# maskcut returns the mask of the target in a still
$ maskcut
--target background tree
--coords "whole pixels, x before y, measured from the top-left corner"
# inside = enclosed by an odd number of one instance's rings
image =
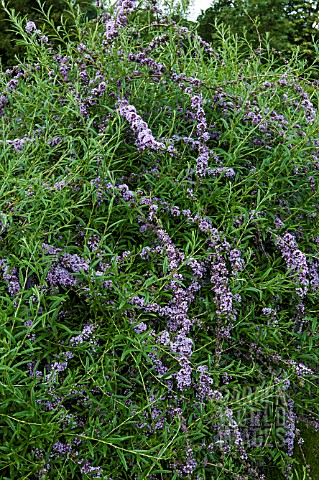
[[[319,2],[313,2],[309,1],[303,2],[295,2],[293,1],[288,3],[287,9],[294,28],[293,29],[291,40],[290,39],[292,45],[298,45],[303,55],[311,61],[314,56],[313,38],[317,41],[319,38]]]
[[[204,40],[216,43],[219,37],[214,26],[216,21],[229,27],[232,33],[236,33],[242,36],[244,32],[249,43],[254,47],[258,47],[262,39],[269,35],[270,45],[277,50],[289,55],[299,47],[301,53],[309,62],[313,62],[315,58],[315,51],[312,40],[319,40],[319,16],[318,12],[319,2],[305,1],[301,2],[282,0],[218,0],[213,3],[211,7],[201,14],[197,20],[199,24],[198,31]]]

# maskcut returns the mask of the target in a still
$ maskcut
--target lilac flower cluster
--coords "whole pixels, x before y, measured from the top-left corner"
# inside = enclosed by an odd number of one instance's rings
[[[200,143],[199,152],[199,156],[197,159],[196,168],[197,176],[201,177],[205,176],[208,172],[208,162],[210,155],[209,149],[206,144],[210,137],[209,133],[207,131],[207,123],[204,110],[202,107],[203,100],[200,94],[198,94],[191,97],[191,104],[194,111],[193,118],[197,123],[196,127],[197,133],[197,137]]]
[[[228,257],[232,267],[232,275],[235,276],[243,269],[245,263],[241,256],[241,252],[236,249],[231,249],[230,244],[226,241],[221,242],[218,232],[213,228],[210,220],[203,219],[199,219],[199,228],[202,232],[206,232],[211,236],[209,240],[211,247],[214,251],[210,254],[210,278],[213,291],[215,295],[216,312],[219,323],[222,319],[226,320],[226,325],[223,326],[219,325],[216,332],[217,338],[222,339],[228,338],[230,335],[231,326],[236,317],[233,307],[233,303],[234,297],[229,288],[229,274],[225,260],[222,255],[223,251],[229,252]],[[198,221],[196,218],[189,220]],[[238,302],[241,298],[236,298]]]
[[[272,110],[268,107],[263,108],[259,107],[257,100],[245,100],[241,97],[225,92],[223,88],[219,87],[215,92],[212,107],[218,107],[222,112],[225,118],[231,117],[235,111],[239,113],[244,110],[244,114],[241,120],[245,123],[251,122],[255,127],[252,137],[253,144],[257,146],[262,146],[268,150],[272,149],[273,142],[281,137],[284,139],[290,139],[290,122],[284,114],[280,114],[276,110]],[[297,85],[295,80],[288,81],[284,74],[275,82],[265,82],[259,89],[265,89],[274,88],[275,85],[282,86],[287,86],[289,85],[298,90],[299,86]],[[310,124],[313,122],[314,110],[309,98],[305,102],[304,116]],[[299,102],[295,100],[291,102],[287,101],[288,97],[284,93],[284,98],[288,105],[292,105],[299,112]],[[300,125],[294,123],[293,127],[298,135],[304,136],[307,134],[302,130],[300,130]],[[292,146],[287,144],[288,148]]]
[[[180,264],[184,262],[184,258],[185,258],[184,254],[177,249],[172,240],[165,230],[161,228],[157,228],[156,231],[157,236],[160,241],[167,256],[168,262],[168,269],[173,270],[177,269]],[[172,284],[173,288],[176,288],[176,283]]]
[[[149,397],[149,401],[151,405],[151,417],[154,424],[154,429],[157,430],[164,428],[165,424],[166,424],[166,419],[164,415],[162,414],[164,413],[162,409],[156,407],[156,405],[158,401],[154,393]],[[165,400],[165,397],[162,397],[161,400]]]
[[[50,256],[53,255],[57,257],[57,260],[53,262],[47,274],[46,279],[50,287],[57,287],[61,286],[66,287],[71,287],[77,285],[78,279],[72,273],[78,273],[83,272],[87,273],[89,269],[89,264],[82,258],[76,254],[70,254],[68,253],[60,254],[61,250],[53,247],[44,243],[42,247],[45,252],[45,254]]]
[[[310,285],[313,291],[317,291],[319,287],[319,262],[316,258],[312,258],[309,267],[309,271]]]
[[[290,457],[292,457],[294,452],[294,441],[296,433],[296,425],[295,427],[296,419],[296,415],[294,411],[294,402],[292,399],[288,399],[287,404],[286,421],[285,426],[286,430],[285,443],[287,446],[287,452]]]
[[[121,0],[116,3],[114,14],[113,16],[106,15],[105,18],[106,19],[105,24],[104,43],[103,41],[104,46],[108,46],[111,42],[119,33],[119,29],[127,25],[128,21],[127,16],[135,10],[136,6],[136,0]]]
[[[231,272],[232,276],[237,276],[238,273],[242,271],[245,265],[245,260],[241,257],[242,253],[242,252],[237,249],[231,249],[228,254],[228,258],[231,264],[232,269]]]
[[[63,266],[67,268],[73,272],[78,273],[81,271],[83,271],[87,273],[89,269],[89,265],[84,259],[80,257],[76,254],[72,254],[66,253],[60,256],[59,261]]]
[[[314,375],[314,371],[307,367],[302,363],[301,362],[297,363],[297,362],[291,359],[284,359],[280,354],[276,353],[268,353],[269,358],[273,361],[280,364],[285,365],[291,366],[295,374],[299,377],[303,377],[309,375]],[[290,381],[288,381],[288,386],[290,386]]]
[[[277,242],[290,274],[290,275],[294,277],[294,281],[299,285],[296,291],[301,298],[305,296],[308,290],[309,284],[309,270],[307,262],[306,257],[298,248],[298,245],[295,238],[292,234],[287,232],[283,237],[278,237]]]
[[[171,76],[171,81],[176,82],[179,87],[182,91],[184,91],[189,94],[193,92],[193,86],[194,88],[198,88],[200,87],[202,83],[200,79],[193,77],[187,77],[186,74],[182,73],[178,74],[174,71]],[[190,88],[189,89],[185,88],[185,83],[189,84]]]
[[[4,109],[7,104],[9,104],[9,101],[7,97],[3,94],[1,95],[0,96],[0,118],[2,118],[4,114]]]
[[[264,133],[269,140],[272,136],[271,130],[274,125],[280,135],[284,136],[286,131],[289,124],[288,120],[283,115],[279,114],[275,111],[269,112],[267,108],[264,113],[260,108],[255,106],[256,107],[252,107],[252,110],[245,114],[243,118],[243,122],[251,121],[253,125],[257,127],[260,132]]]
[[[61,137],[54,137],[48,141],[48,145],[53,147],[57,145],[62,141]]]
[[[24,71],[20,69],[21,68],[16,66],[11,70],[7,70],[6,73],[15,74],[11,80],[7,83],[6,90],[0,94],[0,117],[1,119],[4,115],[5,111],[5,106],[9,104],[9,97],[8,99],[9,94],[14,94],[14,93],[18,86],[19,82],[19,78],[25,78],[27,74],[27,71]]]
[[[49,461],[46,465],[46,467],[41,469],[38,475],[38,478],[44,478],[47,473],[51,470],[51,463],[54,458],[64,457],[68,458],[72,458],[77,464],[81,466],[81,473],[89,476],[89,478],[102,478],[103,471],[101,467],[92,467],[88,459],[83,459],[79,458],[79,453],[76,449],[77,445],[81,443],[81,439],[74,438],[70,443],[57,441],[53,444],[52,449],[50,455]],[[44,452],[39,449],[35,449],[34,453],[36,457],[40,459],[44,458]]]
[[[33,33],[37,33],[37,34],[41,33],[41,31],[37,29],[37,28],[34,22],[32,21],[28,21],[26,26],[25,29],[26,33],[30,34],[31,35]]]
[[[107,82],[103,81],[99,83],[97,87],[93,88],[91,91],[91,95],[99,97],[99,96],[103,96],[106,90],[106,83]]]
[[[215,395],[214,394],[213,390],[211,388],[212,383],[213,385],[213,381],[211,377],[207,372],[208,372],[208,367],[204,365],[197,367],[197,371],[199,372],[199,378],[197,386],[196,384],[197,395],[200,400],[200,401],[204,402],[205,399],[213,399]]]
[[[158,350],[159,349],[153,348],[153,352],[148,354],[149,359],[150,359],[157,374],[160,377],[166,374],[168,370],[168,368],[163,362],[159,355]]]
[[[161,306],[156,303],[150,302],[144,305],[144,299],[137,296],[131,299],[131,304],[146,312],[155,312],[160,315],[167,318],[167,331],[162,332],[157,341],[165,345],[169,345],[180,365],[181,369],[176,373],[176,377],[178,388],[182,390],[190,387],[192,370],[190,362],[193,341],[186,335],[190,332],[191,321],[188,316],[188,305],[194,298],[194,292],[200,288],[197,282],[192,282],[190,286],[186,289],[179,283],[183,278],[181,275],[173,274],[173,279],[167,286],[172,292],[172,298],[166,306]],[[170,247],[168,254],[170,268],[177,268],[180,261],[180,254],[166,233],[160,229],[156,232],[167,247],[166,250]],[[155,367],[160,375],[164,375],[166,368],[156,354],[152,354],[150,357],[153,361]],[[169,332],[176,334],[173,340],[170,340]]]
[[[209,43],[205,41],[198,35],[191,31],[186,27],[182,27],[178,32],[186,41],[188,38],[188,36],[193,39],[197,40],[200,46],[204,51],[206,55],[212,56],[216,58],[216,59],[220,61],[221,65],[225,65],[224,61],[222,60],[220,56],[212,47]]]
[[[24,326],[26,326],[29,330],[33,326],[34,322],[33,320],[29,320],[25,322],[24,321]],[[27,337],[30,342],[34,342],[36,339],[36,335],[34,334],[29,333],[27,336]],[[34,364],[35,366],[35,363]]]
[[[71,287],[76,285],[78,281],[68,270],[59,264],[55,262],[51,267],[47,274],[46,279],[48,283],[51,287],[56,287],[60,286],[67,287]]]
[[[189,301],[194,300],[193,289],[199,287],[192,284],[187,290],[181,286],[175,281],[173,280],[167,287],[172,290],[173,296],[166,306],[161,306],[154,302],[149,302],[144,305],[144,298],[142,297],[136,296],[131,299],[131,304],[140,309],[146,312],[151,312],[167,318],[167,327],[170,332],[175,333],[180,329],[188,334],[191,325],[191,321],[187,315]],[[173,276],[178,277],[178,273]]]
[[[194,295],[201,287],[198,281],[204,277],[210,267],[212,289],[215,293],[216,311],[218,322],[216,329],[217,338],[222,339],[229,338],[231,326],[236,317],[233,307],[233,300],[240,302],[240,295],[233,296],[229,289],[228,271],[225,260],[221,254],[223,250],[228,251],[228,258],[232,268],[232,274],[234,278],[244,267],[245,263],[241,256],[241,252],[237,249],[232,249],[227,241],[221,241],[217,231],[212,226],[211,221],[196,217],[192,218],[189,211],[172,210],[174,214],[185,215],[190,222],[198,222],[200,231],[209,233],[211,248],[215,250],[209,257],[209,261],[204,263],[191,259],[186,263],[191,267],[195,279],[187,289],[175,280],[184,278],[180,275],[172,274],[175,279],[166,286],[172,290],[172,298],[167,306],[162,307],[154,303],[144,304],[143,298],[134,297],[131,303],[146,312],[155,312],[167,318],[167,327],[170,332],[179,332],[175,338],[182,343],[180,349],[189,345],[188,339],[185,335],[189,333],[192,322],[188,316],[188,304],[194,300]],[[163,247],[144,247],[141,253],[142,258],[148,259],[150,254],[167,254],[169,270],[176,270],[185,260],[185,256],[176,248],[171,239],[163,229],[157,227],[154,222],[148,226],[155,232]],[[187,355],[178,357],[181,361],[182,368],[177,375],[178,386],[182,389],[187,388],[191,383],[191,371],[190,364],[191,350]],[[142,199],[141,203],[148,204],[150,213],[147,220],[157,221],[158,205],[154,211],[154,203],[149,199]],[[178,346],[171,342],[170,346],[173,352],[177,353]]]
[[[68,367],[68,361],[73,358],[74,355],[70,352],[68,351],[61,355],[65,358],[61,361],[61,358],[59,358],[55,361],[49,365],[49,373],[45,376],[46,382],[50,382],[54,383],[57,379],[58,373],[60,373],[66,371]]]
[[[281,218],[279,214],[276,214],[275,217],[274,223],[274,227],[277,229],[284,227],[285,225]]]
[[[232,324],[236,317],[233,308],[233,296],[229,288],[228,270],[227,269],[226,263],[223,257],[220,253],[217,252],[212,254],[211,259],[211,274],[210,278],[212,286],[212,290],[215,295],[216,313],[220,320],[226,318],[226,325],[220,327],[218,332],[216,332],[217,338],[224,339],[230,337],[230,332]]]
[[[237,423],[233,417],[233,411],[227,406],[224,411],[221,411],[221,418],[222,422],[219,422],[217,425],[219,440],[218,438],[218,445],[225,456],[226,455],[234,451],[231,447],[235,443],[236,448],[242,461],[248,459],[248,456],[244,446],[243,438]]]
[[[89,324],[84,325],[82,332],[78,335],[71,338],[69,343],[73,346],[77,346],[82,344],[84,342],[88,342],[94,345],[96,345],[96,340],[94,336],[94,331],[95,333],[96,328],[94,325],[89,323]]]
[[[303,376],[314,375],[314,371],[307,367],[302,363],[299,363],[299,364],[293,360],[289,359],[290,360],[286,360],[285,363],[292,366],[296,374],[297,375],[303,377]]]
[[[39,370],[35,370],[36,365],[37,361],[27,362],[27,366],[29,370],[29,375],[30,377],[34,377],[39,378],[43,376],[43,372]]]
[[[215,167],[217,168],[209,169],[209,171],[208,171],[210,175],[216,177],[220,175],[225,175],[226,178],[232,179],[235,177],[236,173],[234,169],[233,168],[225,167]]]
[[[41,398],[35,401],[48,411],[59,411],[58,419],[63,425],[68,425],[72,428],[84,426],[83,420],[80,415],[69,413],[71,408],[64,403],[68,396],[62,398],[56,392],[59,386],[59,374],[63,374],[69,367],[69,362],[75,355],[70,351],[66,350],[64,353],[60,354],[49,364],[45,368],[48,373],[45,377],[41,371],[34,371],[35,364],[31,363],[28,366],[30,372],[30,376],[35,376],[38,380],[42,382],[43,391],[47,391],[48,397],[47,401]],[[81,468],[81,473],[89,476],[89,478],[101,478],[103,474],[102,467],[93,467],[89,461],[80,457],[77,447],[83,441],[79,438],[75,437],[69,442],[56,441],[53,445],[49,455],[49,461],[46,467],[39,472],[39,479],[51,469],[51,463],[54,458],[64,457],[73,459]],[[95,326],[88,324],[83,327],[83,331],[78,335],[70,339],[70,346],[73,347],[81,344],[85,341],[93,345],[97,345],[94,336]],[[87,406],[89,399],[85,388],[78,387],[70,391],[69,395],[77,397],[77,404],[80,402]],[[34,453],[39,458],[43,457],[43,452],[37,449]]]
[[[185,74],[179,74],[173,73],[171,77],[173,81],[177,81],[180,89],[187,94],[192,94],[191,99],[191,103],[192,111],[187,111],[186,116],[193,120],[196,124],[196,133],[195,138],[185,136],[180,138],[177,134],[170,140],[174,143],[174,142],[182,139],[192,149],[198,149],[199,155],[196,162],[196,172],[199,177],[204,177],[208,175],[216,177],[223,174],[228,178],[233,179],[237,173],[231,168],[222,166],[211,169],[208,163],[211,157],[213,158],[215,163],[220,165],[221,162],[216,153],[207,146],[207,142],[215,135],[208,132],[208,126],[205,112],[203,106],[204,102],[201,93],[194,94],[192,90],[200,88],[201,83],[200,79],[191,77],[187,78]],[[186,86],[186,81],[190,85]]]
[[[197,463],[194,458],[194,453],[190,445],[188,444],[186,448],[186,457],[184,463],[178,470],[179,475],[183,476],[185,474],[189,476],[193,473],[197,465]]]
[[[304,113],[306,120],[309,124],[313,124],[316,118],[317,114],[317,113],[316,109],[311,101],[310,102],[309,96],[300,85],[296,84],[295,85],[294,87],[296,92],[300,95],[301,99],[302,99],[300,103],[298,101],[296,106],[298,110],[302,109]]]
[[[147,54],[151,53],[151,51],[157,48],[161,45],[165,43],[166,43],[169,38],[169,36],[166,32],[165,34],[163,34],[154,38],[144,50],[145,54]]]
[[[26,135],[22,138],[17,138],[13,140],[8,140],[5,142],[9,145],[12,145],[17,152],[21,152],[27,142],[30,142],[35,141]]]
[[[13,297],[17,296],[21,289],[19,275],[17,267],[14,267],[14,268],[10,270],[8,265],[6,265],[5,260],[0,260],[0,266],[2,267],[3,277],[6,282],[7,282],[9,294]]]
[[[191,258],[187,263],[187,265],[191,267],[194,277],[197,280],[204,278],[207,273],[207,266],[204,264],[207,262],[201,262],[193,258]]]
[[[129,204],[133,205],[135,202],[135,196],[133,191],[131,191],[127,184],[118,184],[114,185],[107,181],[103,181],[101,177],[99,176],[91,181],[91,184],[95,186],[97,196],[98,200],[98,204],[101,204],[103,200],[109,198],[110,194],[117,195],[124,199],[123,200]]]
[[[140,322],[140,323],[134,326],[134,331],[138,334],[140,334],[146,331],[147,330],[147,326],[144,322]]]
[[[30,35],[35,34],[36,34],[40,37],[38,37],[38,41],[42,43],[48,43],[48,37],[42,34],[41,30],[37,29],[37,28],[34,22],[29,20],[26,25],[25,28],[25,32]]]
[[[80,95],[74,92],[76,100],[78,101],[79,108],[81,115],[85,116],[89,115],[90,111],[90,107],[98,104],[98,99],[104,95],[106,91],[107,83],[103,79],[103,77],[99,72],[96,76],[94,80],[89,80],[87,76],[86,68],[83,64],[79,64],[80,72],[80,77],[84,85],[85,83],[85,89],[87,96]],[[91,89],[87,88],[93,84],[97,85]]]
[[[196,172],[199,177],[203,177],[209,174],[213,174],[213,171],[208,168],[208,162],[211,155],[216,156],[213,151],[212,153],[206,144],[210,137],[210,135],[207,130],[207,122],[205,112],[203,108],[203,100],[202,96],[199,92],[198,94],[194,94],[191,98],[191,106],[193,111],[189,112],[189,116],[196,122],[196,139],[189,137],[184,137],[183,139],[185,143],[190,144],[192,149],[198,148],[199,154],[196,163]],[[191,94],[193,91],[193,87],[198,88],[201,84],[201,80],[192,77],[187,78],[185,74],[179,74],[173,73],[171,77],[173,81],[177,81],[179,88],[187,94]],[[186,81],[190,86],[185,86]],[[178,140],[179,136],[175,136],[176,140]]]
[[[193,342],[190,338],[186,336],[184,331],[182,331],[176,335],[173,342],[170,343],[171,350],[178,355],[176,357],[181,366],[181,370],[176,373],[177,385],[180,390],[184,390],[190,387],[192,382],[192,369],[190,359],[192,354],[192,350]]]
[[[141,52],[136,54],[130,53],[128,57],[129,60],[138,63],[143,66],[148,66],[150,70],[150,73],[159,76],[161,76],[163,71],[165,70],[165,66],[162,64],[157,62],[151,57],[147,57],[145,52]]]
[[[81,460],[77,462],[82,464],[81,468],[81,472],[82,474],[91,475],[92,478],[102,478],[103,471],[101,467],[95,467],[91,466],[89,461],[86,459],[84,462]]]
[[[71,64],[71,58],[69,57],[65,57],[59,54],[54,56],[54,60],[58,63],[59,67],[59,71],[65,82],[69,83],[70,82],[69,73],[71,69],[70,62]]]
[[[264,315],[268,317],[269,317],[268,324],[272,324],[273,326],[277,326],[278,324],[277,312],[276,309],[270,308],[266,308],[266,307],[262,309],[263,316]]]
[[[92,252],[98,250],[98,249],[100,242],[101,238],[100,235],[95,235],[97,234],[93,235],[88,239],[87,244],[89,248]]]
[[[165,148],[165,144],[157,141],[153,135],[151,131],[146,122],[144,122],[141,116],[137,114],[135,106],[129,104],[127,100],[123,99],[118,102],[118,111],[122,117],[124,117],[130,125],[132,129],[137,135],[136,145],[140,151],[150,148],[150,149],[158,152],[162,152]]]

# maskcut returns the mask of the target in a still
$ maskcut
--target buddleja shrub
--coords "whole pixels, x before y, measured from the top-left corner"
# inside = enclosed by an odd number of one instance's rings
[[[97,2],[98,18],[86,23],[70,2],[73,31],[57,31],[62,49],[55,52],[48,37],[29,19],[18,19],[12,11],[11,18],[28,48],[27,61],[1,75],[1,284],[1,479],[27,478],[188,479],[262,479],[267,465],[278,466],[287,478],[293,478],[295,445],[302,442],[297,426],[299,420],[315,426],[318,413],[318,204],[319,152],[316,84],[310,82],[297,60],[278,66],[265,50],[253,51],[248,59],[238,57],[233,39],[226,39],[222,50],[216,52],[191,31],[175,23],[154,4],[140,4],[126,0],[109,9]]]

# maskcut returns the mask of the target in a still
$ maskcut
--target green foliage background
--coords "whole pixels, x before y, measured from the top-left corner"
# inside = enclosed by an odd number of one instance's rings
[[[227,26],[232,34],[244,35],[249,45],[258,48],[268,37],[270,46],[288,56],[298,49],[309,65],[316,61],[316,50],[313,43],[319,40],[318,28],[319,22],[319,2],[305,1],[273,0],[218,0],[212,2],[211,6],[198,17],[198,31],[202,38],[216,46],[220,41],[220,36],[215,29],[215,23]],[[15,56],[23,56],[25,52],[25,46],[17,41],[20,37],[11,28],[9,18],[3,7],[0,4],[0,55],[3,65],[11,66],[16,63]],[[8,8],[14,8],[15,12],[37,23],[38,28],[42,28],[45,22],[43,15],[39,11],[39,4],[37,0],[9,0],[7,4]],[[51,10],[50,16],[56,27],[61,24],[61,15],[67,11],[65,0],[47,0],[44,5],[44,12]],[[80,7],[85,17],[93,19],[96,14],[96,10],[92,2],[85,0],[74,0],[72,5]],[[184,18],[183,23],[188,26],[190,22],[186,20],[185,15],[189,1],[172,3],[175,21]],[[54,31],[48,27],[48,33]]]
[[[297,418],[318,419],[319,295],[317,280],[300,296],[300,272],[289,268],[277,241],[289,232],[299,241],[295,254],[312,265],[318,263],[318,183],[318,85],[294,56],[284,66],[270,49],[258,51],[243,42],[224,32],[218,39],[216,52],[206,47],[192,30],[188,31],[147,9],[134,11],[111,42],[105,44],[105,22],[86,20],[70,6],[70,26],[62,30],[58,45],[41,44],[37,34],[25,33],[26,19],[11,18],[26,48],[26,62],[0,76],[2,137],[0,147],[0,214],[1,226],[0,325],[1,419],[0,466],[2,478],[84,479],[95,478],[81,472],[86,463],[103,471],[104,479],[172,480],[178,478],[260,479],[259,473],[274,469],[278,479],[290,465],[291,479],[305,478],[304,456],[290,457],[282,440],[285,430],[297,432],[294,422],[277,430],[276,417],[268,415],[263,445],[247,445],[247,463],[230,435],[228,454],[222,451],[218,434],[237,432],[226,413],[229,408],[246,429],[250,414],[263,414],[265,405],[275,404],[281,394],[292,400]],[[149,305],[169,306],[173,296],[173,278],[184,293],[193,279],[190,261],[214,266],[214,247],[210,248],[210,233],[201,227],[201,220],[209,221],[220,237],[219,250],[230,292],[236,294],[236,315],[228,336],[220,337],[220,331],[228,326],[231,318],[217,314],[218,297],[209,273],[198,279],[201,289],[190,305],[192,352],[192,385],[182,390],[175,385],[181,365],[171,343],[176,342],[176,332],[170,332],[171,344],[161,344],[158,339],[167,325],[166,316],[143,308]],[[117,108],[118,100],[127,98],[150,128],[154,138],[175,142],[176,153],[137,149],[137,134]],[[199,152],[186,142],[200,138],[198,124],[190,114],[195,95],[200,95],[209,133],[210,165],[216,173],[201,177],[196,170]],[[184,260],[171,268],[169,250],[161,247],[158,234],[160,227],[170,236],[174,251],[183,252]],[[134,60],[155,41],[149,55],[165,69],[157,76],[152,66]],[[201,367],[206,368],[212,395],[199,399]],[[239,249],[244,262],[242,270],[234,271],[228,249]],[[178,473],[178,468],[195,458],[197,467],[188,476]],[[52,274],[59,267],[73,282],[52,281]],[[153,354],[168,367],[164,374],[158,374]],[[76,341],[88,325],[94,329],[81,343]],[[65,257],[88,266],[76,270]],[[147,326],[143,334],[135,330],[141,321]],[[143,301],[139,309],[131,300],[137,297]],[[171,213],[174,207],[191,215]],[[300,302],[304,305],[304,314],[298,316]],[[154,426],[164,418],[164,429]],[[131,194],[129,202],[125,197],[126,186]],[[147,257],[144,248],[155,249]],[[263,312],[270,307],[275,317]],[[150,218],[151,206],[155,205],[155,214]],[[59,454],[61,444],[68,454]]]
[[[21,37],[15,29],[13,32],[8,13],[0,2],[0,56],[2,64],[8,67],[15,65],[17,62],[16,56],[22,59],[26,52],[25,46],[21,41]],[[34,21],[40,30],[46,25],[46,29],[47,33],[52,34],[54,30],[45,20],[44,14],[40,10],[40,3],[36,0],[9,0],[5,5],[10,9],[14,9],[15,13],[30,20]],[[68,12],[68,4],[63,0],[48,0],[43,3],[43,11],[47,13],[50,11],[50,18],[56,28],[61,24],[61,15]],[[96,15],[96,11],[92,4],[86,0],[74,0],[72,5],[80,7],[85,17],[92,18]],[[64,20],[67,21],[67,14]]]
[[[309,65],[316,61],[316,50],[313,43],[319,40],[319,2],[305,1],[275,0],[218,0],[212,2],[211,7],[201,14],[198,18],[199,25],[198,32],[206,41],[212,42],[215,46],[219,41],[219,36],[214,26],[216,22],[229,27],[231,33],[241,36],[245,35],[248,44],[257,49],[264,41],[268,36],[270,47],[282,52],[288,57],[299,48],[301,54],[307,61]]]

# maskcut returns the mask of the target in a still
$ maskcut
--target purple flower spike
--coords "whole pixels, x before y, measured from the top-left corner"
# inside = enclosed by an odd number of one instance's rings
[[[278,237],[277,243],[282,253],[283,258],[286,262],[287,267],[291,275],[294,275],[295,282],[300,284],[300,286],[297,290],[301,297],[305,296],[308,290],[309,282],[309,269],[307,263],[306,256],[298,249],[298,245],[293,235],[287,232],[282,238]]]
[[[25,29],[26,33],[30,34],[31,35],[33,33],[41,33],[36,27],[35,23],[32,21],[28,21],[26,26]]]
[[[140,151],[144,150],[147,148],[157,151],[161,152],[166,149],[164,143],[158,142],[153,135],[146,122],[143,121],[140,115],[138,115],[134,106],[129,104],[128,101],[123,99],[118,104],[118,111],[122,117],[124,117],[130,125],[132,129],[137,135],[136,145]]]

